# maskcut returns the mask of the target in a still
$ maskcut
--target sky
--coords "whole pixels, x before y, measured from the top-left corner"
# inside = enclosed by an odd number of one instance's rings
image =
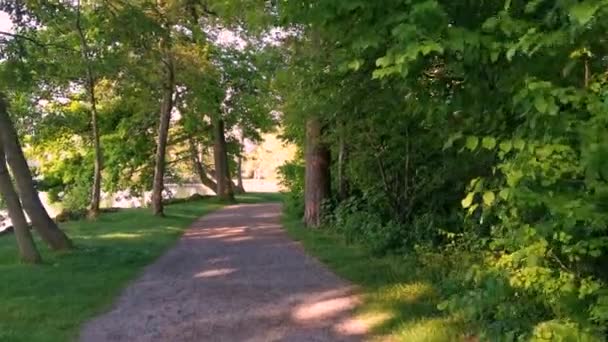
[[[10,32],[11,31],[12,23],[7,13],[0,11],[0,31]]]

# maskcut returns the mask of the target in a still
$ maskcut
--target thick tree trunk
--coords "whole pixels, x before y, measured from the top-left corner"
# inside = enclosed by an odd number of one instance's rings
[[[8,171],[4,151],[0,141],[0,193],[4,199],[8,210],[8,213],[12,223],[21,261],[27,263],[40,263],[42,259],[35,245],[17,193],[14,188],[11,177]]]
[[[222,200],[231,202],[235,200],[232,184],[229,174],[227,154],[224,127],[224,122],[222,119],[218,119],[214,125],[214,156],[217,187],[216,194]]]
[[[160,112],[160,120],[158,132],[158,137],[153,185],[152,198],[152,206],[153,214],[159,216],[164,216],[164,211],[162,194],[164,187],[164,176],[166,164],[166,153],[169,127],[173,105],[173,99],[175,84],[174,66],[170,56],[166,60],[166,82],[164,86],[164,90],[163,99]]]
[[[201,159],[200,154],[195,142],[191,139],[189,143],[190,147],[190,152],[192,165],[194,170],[198,176],[202,184],[210,189],[215,192],[217,189],[217,183],[212,179],[208,175],[204,167]]]
[[[318,227],[321,223],[322,205],[324,200],[330,198],[330,152],[321,140],[321,124],[317,118],[312,118],[307,121],[306,130],[306,151],[305,160],[306,164],[305,175],[305,211],[304,222],[309,227]]]
[[[90,112],[93,143],[94,147],[94,172],[88,216],[95,219],[99,214],[101,197],[101,189],[103,162],[103,152],[101,147],[98,120],[97,103],[95,89],[96,82],[91,65],[89,47],[80,22],[80,1],[77,2],[77,15],[76,26],[80,40],[82,58],[86,68],[86,87],[91,108]]]
[[[32,222],[34,227],[41,237],[49,246],[52,250],[64,250],[72,248],[72,244],[68,237],[64,234],[50,217],[41,202],[34,184],[30,170],[20,144],[16,131],[8,114],[5,101],[0,93],[0,137],[4,147],[7,161],[11,169],[15,180],[22,205]]]

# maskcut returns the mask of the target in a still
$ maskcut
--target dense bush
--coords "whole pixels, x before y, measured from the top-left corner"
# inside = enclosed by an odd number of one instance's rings
[[[348,183],[349,195],[333,197],[325,208],[326,225],[350,240],[362,241],[378,253],[420,253],[421,260],[434,259],[449,270],[451,259],[462,261],[458,272],[441,272],[449,296],[440,308],[457,314],[477,329],[480,339],[496,341],[535,340],[604,341],[608,325],[608,219],[607,134],[608,93],[607,62],[608,4],[604,1],[492,1],[476,2],[420,0],[409,1],[343,2],[325,0],[291,8],[288,14],[315,28],[309,34],[307,55],[301,46],[293,53],[286,84],[285,107],[287,130],[293,140],[303,144],[302,119],[312,111],[323,124],[323,142],[333,150],[333,185]]]
[[[300,161],[292,161],[294,162],[289,162],[279,168],[278,172],[280,179],[280,184],[287,190],[284,199],[285,204],[284,209],[289,215],[297,217],[303,216],[304,210],[304,164]]]

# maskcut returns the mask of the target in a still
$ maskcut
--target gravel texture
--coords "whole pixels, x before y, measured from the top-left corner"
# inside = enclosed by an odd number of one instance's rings
[[[366,331],[365,324],[353,317],[353,310],[359,302],[354,287],[333,274],[317,261],[304,253],[300,245],[287,237],[280,225],[281,209],[279,203],[231,206],[206,216],[194,223],[174,247],[153,264],[147,267],[142,275],[125,289],[110,311],[92,320],[83,327],[79,340],[87,342],[126,341],[165,341],[169,342],[192,341],[260,342],[281,341],[363,341]]]

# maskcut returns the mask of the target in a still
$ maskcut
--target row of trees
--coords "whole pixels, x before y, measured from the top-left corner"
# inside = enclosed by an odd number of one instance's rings
[[[263,39],[245,33],[241,16],[248,14],[221,2],[180,0],[153,1],[93,0],[58,1],[0,1],[0,10],[9,14],[13,24],[13,32],[0,32],[2,61],[0,67],[3,99],[0,116],[3,157],[7,158],[10,173],[0,159],[1,191],[15,229],[22,260],[30,262],[40,262],[21,207],[25,209],[37,233],[55,250],[72,248],[69,239],[51,220],[39,200],[37,191],[47,191],[53,200],[60,200],[69,209],[86,209],[91,219],[100,214],[102,194],[126,190],[138,197],[151,190],[151,207],[154,215],[163,216],[164,184],[166,177],[179,178],[180,170],[186,168],[193,170],[204,184],[213,189],[223,200],[234,200],[234,192],[244,189],[232,183],[232,175],[239,173],[242,145],[245,139],[256,141],[276,124],[269,108],[273,100],[269,90],[272,53],[266,51]],[[221,32],[233,36],[232,41],[221,41]],[[33,176],[26,160],[36,163]]]
[[[308,227],[327,226],[369,245],[377,253],[412,253],[415,246],[439,254],[454,266],[458,292],[440,306],[480,328],[479,336],[492,340],[525,340],[550,336],[556,340],[604,340],[608,324],[608,215],[606,211],[606,179],[608,91],[607,61],[608,2],[592,0],[472,1],[414,0],[353,1],[282,1],[279,10],[282,21],[299,33],[285,48],[289,67],[277,74],[285,116],[286,136],[301,146],[302,158],[282,168],[285,183],[293,189],[289,209],[303,216]]]

